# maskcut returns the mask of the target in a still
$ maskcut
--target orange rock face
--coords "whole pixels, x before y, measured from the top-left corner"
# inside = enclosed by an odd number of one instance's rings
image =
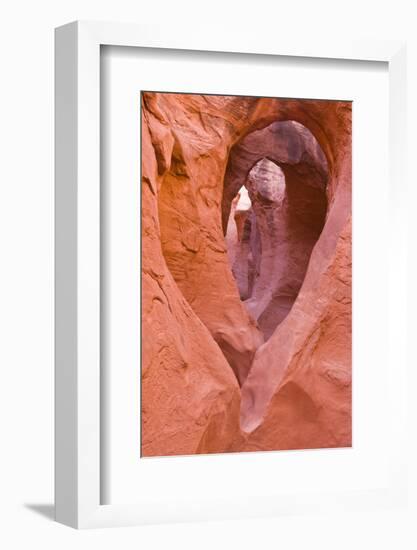
[[[345,102],[151,93],[142,95],[142,456],[152,456],[220,452],[346,446],[351,443],[351,253],[351,103]],[[268,167],[267,160],[282,172],[281,185],[271,183],[275,168]],[[247,190],[250,202],[244,206],[237,194],[242,187]]]

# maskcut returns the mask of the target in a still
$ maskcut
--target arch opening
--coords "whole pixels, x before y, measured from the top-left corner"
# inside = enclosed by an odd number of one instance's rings
[[[313,248],[319,237],[325,222],[327,207],[326,191],[328,179],[328,171],[326,158],[317,141],[308,129],[295,121],[275,122],[267,127],[249,134],[231,150],[225,176],[222,205],[223,221],[227,212],[226,223],[223,223],[229,263],[238,288],[240,297],[252,318],[256,321],[266,340],[272,335],[276,328],[289,314],[301,288]]]

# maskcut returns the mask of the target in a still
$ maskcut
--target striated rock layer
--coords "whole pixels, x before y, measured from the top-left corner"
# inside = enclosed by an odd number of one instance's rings
[[[351,445],[351,361],[350,354],[351,284],[350,228],[351,194],[351,104],[346,102],[150,93],[143,93],[142,110],[142,455],[147,456],[254,450],[323,447]],[[293,185],[298,214],[312,211],[302,204],[308,193],[298,193],[299,189],[319,189],[305,182],[326,178],[326,219],[321,209],[317,217],[316,241],[304,276],[297,279],[297,295],[288,314],[266,342],[253,313],[242,301],[230,267],[224,235],[234,197],[245,182],[230,173],[231,156],[249,135],[282,121],[295,121],[310,131],[320,147],[306,148],[302,138],[286,152],[289,160],[283,168],[288,196]],[[243,220],[239,229],[244,233],[247,220]],[[320,158],[320,149],[325,153],[325,166]],[[252,292],[262,281],[252,281]],[[259,321],[267,308],[262,308]]]

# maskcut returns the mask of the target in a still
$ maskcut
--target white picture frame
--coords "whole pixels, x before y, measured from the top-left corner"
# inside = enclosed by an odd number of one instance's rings
[[[400,242],[406,230],[404,190],[405,112],[405,43],[382,40],[329,42],[309,39],[289,41],[287,35],[275,37],[236,30],[213,33],[211,28],[198,28],[183,34],[169,28],[107,23],[75,22],[56,29],[56,347],[56,521],[78,528],[130,525],[158,521],[188,520],[175,508],[175,499],[158,517],[158,510],[151,502],[146,510],[132,504],[121,505],[101,504],[100,491],[100,430],[100,225],[100,46],[105,45],[206,51],[314,58],[344,59],[387,62],[389,69],[390,184],[398,187],[398,202],[393,213],[392,226],[396,242]],[[211,502],[193,515],[193,519],[220,518],[310,511],[320,509],[371,506],[377,503],[390,506],[405,500],[407,480],[403,469],[405,424],[399,426],[398,449],[389,482],[385,491],[368,490],[355,494],[289,494],[285,504],[266,501],[258,504],[250,515],[244,505],[232,511]],[[406,370],[405,342],[398,342],[398,381],[400,392],[392,396],[399,418],[405,414],[402,399]],[[396,305],[401,315],[405,315],[402,302]]]

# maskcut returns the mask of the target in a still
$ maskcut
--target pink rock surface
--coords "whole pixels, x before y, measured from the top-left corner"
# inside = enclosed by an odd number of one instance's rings
[[[342,102],[150,93],[143,93],[142,153],[142,321],[142,453],[146,456],[234,451],[244,449],[271,449],[345,445],[350,441],[350,278],[349,231],[351,164],[350,103]],[[328,172],[326,224],[312,252],[304,281],[290,312],[265,344],[262,332],[242,302],[229,264],[223,228],[228,219],[230,205],[240,186],[228,200],[226,209],[223,188],[230,151],[254,130],[261,130],[276,122],[295,120],[309,129],[326,155]],[[295,440],[287,434],[291,430],[299,434]],[[291,185],[291,177],[286,173],[286,186]],[[313,161],[316,153],[312,150],[308,153]]]
[[[249,450],[284,449],[351,446],[351,226],[349,219],[339,237],[335,250],[320,275],[318,287],[312,287],[306,281],[293,309],[284,322],[278,327],[268,343],[258,350],[249,376],[242,390],[242,409],[241,428],[248,433],[245,448]]]
[[[233,206],[230,213],[227,231],[225,237],[229,259],[230,266],[238,287],[240,297],[242,300],[248,298],[252,291],[253,281],[255,277],[255,270],[253,254],[253,239],[258,237],[255,226],[255,221],[251,201],[246,187],[242,187],[233,202]]]
[[[222,205],[224,213],[228,213],[230,196],[242,184],[248,188],[256,219],[252,218],[252,233],[257,232],[250,239],[250,251],[246,240],[241,241],[241,249],[231,267],[249,313],[258,323],[267,340],[290,310],[303,281],[312,249],[324,225],[327,203],[325,191],[328,178],[327,163],[318,142],[306,128],[296,122],[278,122],[258,131],[253,132],[232,148],[226,173]],[[253,265],[254,276],[249,293],[247,287],[248,263]],[[231,225],[229,220],[228,231]]]

